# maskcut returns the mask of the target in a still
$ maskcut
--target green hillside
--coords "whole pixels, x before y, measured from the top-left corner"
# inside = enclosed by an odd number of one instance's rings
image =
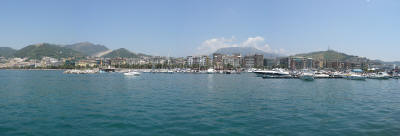
[[[329,51],[321,51],[308,53],[302,54],[293,55],[296,57],[302,57],[313,58],[315,60],[333,60],[348,61],[356,59],[359,59],[359,57],[345,54],[346,53],[342,53],[331,50],[327,50]]]
[[[5,58],[13,57],[16,51],[16,50],[9,47],[0,47],[0,57],[7,57]]]
[[[114,50],[111,52],[102,56],[102,57],[107,58],[119,58],[117,57],[124,58],[137,58],[140,56],[136,54],[131,52],[128,50],[124,48],[119,48],[121,49]]]
[[[58,58],[74,57],[78,57],[85,56],[81,53],[68,48],[63,47],[53,44],[45,43],[40,44],[30,45],[19,50],[15,53],[15,57],[24,58],[26,57],[34,59],[39,59],[45,56],[49,57]]]

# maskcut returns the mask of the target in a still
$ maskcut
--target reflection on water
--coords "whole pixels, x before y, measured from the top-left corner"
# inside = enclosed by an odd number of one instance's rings
[[[206,74],[208,75],[207,78],[207,82],[208,80],[207,86],[209,90],[213,90],[213,85],[214,87],[213,82],[214,77],[213,79],[214,74]]]

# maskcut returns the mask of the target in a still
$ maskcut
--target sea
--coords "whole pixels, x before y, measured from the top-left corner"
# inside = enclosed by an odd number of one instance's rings
[[[357,81],[341,79],[317,79],[313,81],[303,81],[299,79],[263,79],[252,73],[232,74],[181,74],[143,73],[139,76],[125,76],[120,73],[90,74],[63,74],[64,71],[0,70],[0,136],[169,136],[299,136],[359,136],[374,135],[391,136],[400,135],[400,80],[393,79],[387,80],[375,80]]]

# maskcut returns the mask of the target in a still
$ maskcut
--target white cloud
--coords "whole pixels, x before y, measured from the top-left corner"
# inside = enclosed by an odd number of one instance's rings
[[[264,38],[260,36],[255,36],[257,37],[250,37],[246,40],[242,42],[238,42],[234,37],[230,38],[223,38],[225,37],[219,38],[214,38],[207,40],[204,41],[198,48],[199,52],[202,54],[208,54],[212,53],[221,48],[230,47],[253,47],[260,50],[270,53],[287,54],[287,52],[283,49],[273,49],[266,43]]]

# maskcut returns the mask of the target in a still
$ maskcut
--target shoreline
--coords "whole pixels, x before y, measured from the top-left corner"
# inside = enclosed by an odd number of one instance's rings
[[[65,70],[69,70],[67,69],[0,69],[1,70],[14,70],[29,71],[50,71]]]

